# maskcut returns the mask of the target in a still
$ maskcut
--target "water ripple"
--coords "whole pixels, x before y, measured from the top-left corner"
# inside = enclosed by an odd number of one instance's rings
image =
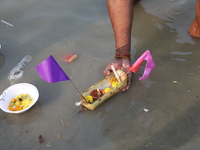
[[[184,4],[181,4],[177,5],[170,7],[168,11],[170,14],[177,15],[183,14],[187,9],[187,6]]]
[[[176,55],[189,55],[193,53],[191,52],[182,52],[178,51],[174,51],[172,52],[171,53],[171,54]]]

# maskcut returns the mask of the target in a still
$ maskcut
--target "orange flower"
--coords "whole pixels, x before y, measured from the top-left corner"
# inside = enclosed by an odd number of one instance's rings
[[[118,81],[116,77],[114,77],[110,79],[110,82],[111,84],[115,82],[119,82]]]

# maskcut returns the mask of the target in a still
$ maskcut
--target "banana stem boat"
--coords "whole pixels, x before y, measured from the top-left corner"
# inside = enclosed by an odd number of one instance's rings
[[[122,81],[117,84],[116,83],[114,87],[112,83],[111,84],[111,79],[115,77],[115,75],[112,71],[112,73],[96,83],[86,90],[85,92],[81,93],[80,100],[81,98],[81,105],[87,108],[88,109],[93,110],[109,98],[117,93],[124,88],[127,84],[127,73],[126,73],[122,70],[118,69],[120,70],[116,70],[116,71],[119,76],[121,80]],[[95,93],[95,90],[97,94],[93,94]],[[100,94],[97,93],[100,92]],[[105,90],[108,89],[110,90]],[[94,97],[97,96],[99,97]]]

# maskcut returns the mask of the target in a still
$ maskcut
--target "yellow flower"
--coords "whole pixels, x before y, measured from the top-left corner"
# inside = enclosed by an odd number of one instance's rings
[[[86,101],[90,103],[93,103],[93,97],[89,95],[85,97]]]
[[[113,82],[112,85],[113,88],[119,85],[121,83],[117,82]]]
[[[104,90],[106,93],[110,91],[112,89],[108,88],[105,88]]]

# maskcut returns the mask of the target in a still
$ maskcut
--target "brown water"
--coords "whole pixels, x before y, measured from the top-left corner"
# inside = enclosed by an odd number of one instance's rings
[[[34,150],[38,149],[81,150],[183,150],[197,150],[200,146],[200,101],[199,96],[200,65],[199,61],[200,51],[200,40],[192,37],[187,33],[195,14],[195,0],[143,0],[135,6],[132,39],[132,58],[133,62],[145,51],[149,49],[154,59],[156,66],[148,79],[141,81],[137,80],[142,74],[144,66],[140,68],[139,73],[133,75],[132,85],[129,91],[118,93],[93,111],[85,110],[79,112],[80,108],[75,106],[75,102],[80,101],[79,95],[71,83],[67,81],[50,84],[42,80],[35,71],[35,67],[50,55],[54,57],[81,92],[85,90],[103,77],[102,72],[107,64],[112,61],[114,53],[114,42],[112,28],[109,20],[105,1],[96,1],[88,0],[84,1],[40,0],[31,1],[17,0],[0,1],[0,18],[14,25],[13,27],[0,22],[0,42],[1,46],[0,55],[0,90],[1,94],[10,84],[8,78],[9,73],[24,56],[29,55],[34,59],[23,69],[24,73],[22,78],[14,82],[17,83],[25,82],[33,84],[38,88],[40,95],[38,102],[28,111],[20,115],[7,114],[0,110],[0,145],[2,150],[18,149],[22,150],[26,149]],[[76,53],[80,58],[68,65],[63,59],[69,53]],[[46,140],[41,145],[38,140],[39,134]]]

